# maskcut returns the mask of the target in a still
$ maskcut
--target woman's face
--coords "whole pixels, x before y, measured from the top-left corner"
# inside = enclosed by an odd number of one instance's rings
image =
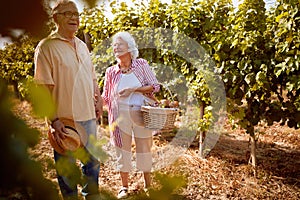
[[[125,42],[122,38],[118,38],[114,41],[113,46],[113,51],[116,57],[119,58],[124,55],[126,54],[130,54],[127,42]]]

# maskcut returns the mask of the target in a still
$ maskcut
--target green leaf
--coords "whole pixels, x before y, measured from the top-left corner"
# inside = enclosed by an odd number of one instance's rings
[[[52,117],[55,113],[55,105],[50,93],[48,89],[40,85],[30,84],[29,87],[29,97],[30,101],[32,104],[33,110],[36,115],[40,117],[47,117],[52,118]]]

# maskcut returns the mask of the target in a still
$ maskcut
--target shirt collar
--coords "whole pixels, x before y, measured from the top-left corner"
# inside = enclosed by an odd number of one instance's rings
[[[131,67],[133,70],[136,66],[136,59],[132,59]]]
[[[50,39],[59,39],[65,41],[69,41],[67,39],[63,37],[56,31],[52,32],[49,36]],[[75,43],[76,41],[76,36],[74,37],[75,39]]]

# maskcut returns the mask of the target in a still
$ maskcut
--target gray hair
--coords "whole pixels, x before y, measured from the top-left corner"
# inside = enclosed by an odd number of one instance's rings
[[[132,60],[137,58],[139,53],[138,48],[136,44],[135,40],[132,35],[128,32],[124,31],[125,32],[119,32],[114,35],[112,39],[112,44],[114,44],[117,38],[120,38],[125,41],[128,45],[129,51],[131,55]]]
[[[77,6],[73,1],[67,0],[58,0],[52,9],[52,15],[56,14],[60,9],[70,4],[77,8]]]

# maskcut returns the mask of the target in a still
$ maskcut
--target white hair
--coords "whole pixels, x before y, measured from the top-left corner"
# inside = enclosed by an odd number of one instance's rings
[[[136,44],[135,40],[132,35],[128,32],[124,32],[126,31],[122,32],[119,32],[114,35],[112,39],[112,44],[114,44],[117,38],[121,38],[123,40],[128,44],[128,49],[129,47],[128,51],[130,52],[131,56],[132,59],[136,59],[137,58],[139,53],[138,48]]]

